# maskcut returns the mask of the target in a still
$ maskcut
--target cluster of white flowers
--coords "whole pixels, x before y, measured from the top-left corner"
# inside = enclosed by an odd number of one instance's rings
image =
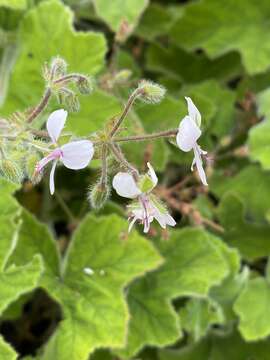
[[[149,162],[147,165],[149,170],[147,174],[141,175],[136,178],[130,172],[119,172],[114,176],[112,184],[118,195],[134,200],[128,207],[131,223],[130,221],[129,232],[136,221],[140,221],[144,227],[143,232],[148,233],[151,223],[155,218],[163,229],[168,225],[175,226],[176,222],[168,212],[166,208],[153,193],[153,189],[157,186],[158,180],[157,175]],[[67,168],[75,170],[86,168],[93,157],[94,153],[94,144],[88,140],[72,141],[60,147],[57,142],[64,127],[67,117],[67,112],[61,109],[54,112],[49,116],[47,123],[47,130],[51,140],[51,144],[54,148],[48,155],[38,162],[36,169],[36,173],[40,173],[49,162],[53,161],[52,168],[50,174],[50,191],[52,195],[55,191],[54,178],[55,169],[58,161],[61,161]],[[203,167],[201,155],[207,153],[200,148],[197,142],[202,133],[200,129],[201,121],[201,115],[197,108],[189,97],[186,97],[188,108],[188,115],[184,117],[180,123],[176,139],[177,144],[180,149],[185,152],[193,150],[194,156],[191,169],[196,165],[202,184],[207,185],[206,176]]]

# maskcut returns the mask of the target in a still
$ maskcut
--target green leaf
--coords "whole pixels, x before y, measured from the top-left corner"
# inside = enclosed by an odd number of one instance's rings
[[[241,259],[239,254],[237,250],[229,247],[220,239],[209,235],[213,244],[220,250],[226,260],[229,271],[227,276],[221,283],[216,286],[212,287],[209,292],[209,296],[214,302],[222,308],[222,312],[224,316],[224,321],[228,322],[235,319],[235,315],[232,308],[235,301],[241,291],[246,283],[249,277],[249,272],[247,267],[243,267],[242,271],[240,272],[241,263]]]
[[[225,229],[224,238],[229,245],[237,248],[245,259],[251,260],[270,255],[270,244],[268,240],[270,236],[270,226],[266,224],[261,224],[248,221],[245,217],[245,213],[246,213],[243,202],[235,195],[229,193],[223,197],[218,209],[219,217],[222,225]]]
[[[27,8],[27,1],[25,0],[0,0],[0,8],[1,6],[9,8],[16,10],[23,10]]]
[[[270,47],[268,42],[269,30],[266,24],[270,14],[270,6],[268,0],[263,0],[256,4],[251,0],[241,0],[236,2],[233,0],[227,0],[226,3],[213,0],[204,0],[204,1],[193,3],[187,6],[184,14],[171,30],[170,34],[172,39],[179,45],[189,50],[203,48],[212,59],[233,50],[238,50],[241,54],[243,63],[248,72],[252,74],[262,72],[269,68]],[[254,46],[259,43],[260,45],[254,52]]]
[[[4,341],[2,337],[0,337],[0,356],[1,360],[16,360],[17,356],[16,352],[12,349],[12,347],[5,342]]]
[[[44,266],[44,271],[40,280],[39,284],[46,289],[57,285],[59,280],[60,266],[60,257],[58,249],[50,231],[46,225],[40,223],[31,214],[24,210],[21,215],[22,223],[20,227],[18,242],[14,251],[9,260],[9,263],[14,263],[22,265],[28,263],[36,254],[40,254],[43,256]]]
[[[41,69],[45,62],[49,62],[51,58],[58,55],[64,58],[69,65],[69,71],[74,72],[82,72],[88,74],[95,74],[101,70],[103,66],[106,49],[105,40],[102,34],[91,32],[79,32],[75,31],[72,24],[73,20],[73,15],[70,9],[57,0],[51,0],[42,2],[36,7],[27,13],[22,22],[19,34],[20,44],[20,52],[14,70],[10,84],[9,96],[6,104],[3,110],[5,114],[30,106],[35,106],[38,102],[42,94],[44,86],[41,74]]]
[[[97,15],[107,23],[114,32],[118,31],[123,21],[127,21],[127,22],[131,28],[135,28],[141,15],[146,8],[148,4],[148,0],[125,0],[124,2],[121,0],[116,0],[109,2],[106,0],[94,0],[94,4],[96,9]]]
[[[252,160],[261,162],[262,167],[266,170],[270,170],[270,158],[269,154],[270,149],[269,145],[270,139],[269,132],[270,134],[270,118],[269,120],[270,113],[269,109],[270,99],[270,89],[266,89],[265,91],[261,92],[258,98],[258,103],[259,113],[265,117],[265,119],[250,129],[249,134],[248,144],[250,152],[250,156]]]
[[[237,195],[243,202],[245,206],[247,214],[252,217],[253,220],[260,221],[265,220],[270,209],[270,204],[264,200],[270,197],[270,190],[269,186],[270,180],[270,173],[262,170],[259,166],[253,165],[249,165],[242,169],[239,173],[234,176],[228,176],[222,172],[216,172],[211,179],[210,184],[211,190],[220,198],[228,192],[231,192]]]
[[[122,356],[129,357],[137,353],[144,345],[148,345],[161,347],[173,343],[181,336],[181,332],[178,318],[172,306],[171,301],[177,297],[190,296],[205,296],[211,287],[220,283],[229,272],[226,260],[218,247],[212,243],[212,241],[208,234],[202,230],[191,228],[173,232],[169,241],[159,242],[159,249],[165,260],[164,265],[159,269],[138,280],[130,286],[128,293],[128,302],[131,314],[127,343],[126,349],[120,352]]]
[[[126,240],[122,234],[127,230],[127,223],[117,216],[99,217],[87,216],[75,232],[68,251],[62,263],[57,265],[57,251],[52,247],[53,240],[49,232],[31,216],[27,214],[28,222],[22,230],[22,236],[19,236],[18,244],[12,258],[13,262],[24,263],[36,253],[41,253],[45,262],[45,272],[40,284],[62,307],[64,320],[60,323],[59,327],[45,348],[41,359],[82,360],[87,359],[89,354],[96,348],[110,346],[123,346],[125,340],[126,328],[129,317],[123,291],[124,287],[135,278],[156,267],[160,264],[161,258],[150,243],[134,232]],[[60,265],[61,271],[57,270]]]
[[[1,295],[0,302],[0,314],[4,311],[10,303],[16,300],[23,294],[33,290],[37,285],[40,278],[41,273],[43,269],[42,262],[40,256],[35,256],[32,261],[23,266],[16,266],[12,265],[7,268],[4,272],[0,272]]]
[[[234,310],[239,317],[240,320],[239,325],[239,329],[241,333],[245,340],[250,341],[254,341],[262,339],[266,337],[270,334],[270,322],[269,313],[267,310],[269,305],[270,299],[270,286],[268,281],[262,277],[258,277],[258,278],[250,280],[239,296],[234,306]]]
[[[10,183],[4,179],[0,179],[1,196],[0,197],[0,207],[1,211],[0,216],[0,271],[4,269],[11,250],[15,240],[16,240],[16,233],[18,229],[18,223],[15,222],[16,217],[20,214],[20,209],[16,200],[12,195],[18,187],[17,185]]]
[[[194,54],[188,53],[184,50],[173,45],[171,45],[167,48],[161,46],[157,44],[152,44],[148,49],[146,53],[146,65],[148,70],[161,73],[182,83],[194,83],[199,82],[213,78],[224,80],[233,78],[236,75],[242,72],[239,57],[237,53],[230,53],[214,60],[211,60],[203,54]]]
[[[184,347],[179,350],[162,350],[159,354],[159,360],[228,360],[226,359],[235,360],[246,360],[250,359],[263,360],[268,360],[270,348],[270,341],[262,341],[254,343],[245,343],[238,333],[235,332],[231,334],[223,335],[213,334],[200,342]]]
[[[152,41],[159,36],[162,36],[166,34],[172,26],[176,20],[174,14],[169,7],[165,7],[158,4],[152,3],[147,8],[143,15],[137,28],[135,34],[150,41]],[[176,16],[181,17],[181,11],[179,8]]]
[[[180,310],[179,314],[181,323],[183,328],[187,331],[192,334],[192,338],[196,341],[205,336],[207,332],[211,325],[220,324],[224,323],[224,316],[221,308],[218,304],[213,301],[209,299],[198,299],[194,298],[189,300],[184,308]]]

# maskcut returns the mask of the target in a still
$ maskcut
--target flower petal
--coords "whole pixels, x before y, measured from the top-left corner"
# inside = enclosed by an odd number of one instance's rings
[[[50,191],[51,195],[53,195],[55,191],[54,177],[57,161],[56,159],[53,163],[50,174],[50,183],[49,181]]]
[[[130,233],[135,223],[138,219],[135,215],[134,217],[131,221],[128,228],[128,233]]]
[[[50,114],[50,115],[47,121],[47,130],[51,139],[53,143],[56,143],[60,135],[60,134],[64,127],[66,120],[68,114],[66,110],[60,109],[61,110],[57,110]]]
[[[114,188],[118,195],[124,197],[133,199],[134,198],[135,198],[142,193],[141,192],[137,186],[137,185],[132,175],[128,173],[119,172],[114,176],[112,184]]]
[[[201,135],[201,131],[194,121],[192,119],[190,116],[185,116],[181,122],[180,121],[179,130],[176,139],[178,145],[181,150],[187,152],[189,151],[195,146],[196,142]]]
[[[61,147],[62,155],[61,160],[66,167],[70,169],[76,170],[84,168],[88,165],[92,158],[94,154],[94,147],[92,142],[88,140],[80,140],[82,141],[77,141],[71,142],[66,144]]]
[[[195,158],[194,158],[198,172],[200,178],[203,184],[203,185],[207,186],[208,185],[205,172],[203,167],[203,163],[201,157],[201,153],[203,153],[199,146],[196,143],[196,146],[194,148],[194,154]]]
[[[157,185],[158,181],[158,179],[153,167],[151,165],[148,161],[147,164],[147,165],[149,169],[148,174],[152,180],[153,184],[153,188]]]
[[[165,229],[166,227],[166,225],[173,226],[177,225],[176,224],[175,220],[170,215],[168,212],[164,213],[161,213],[153,204],[154,212],[154,218],[157,220],[161,227]]]
[[[190,117],[194,120],[198,127],[200,127],[201,123],[201,115],[199,111],[195,105],[194,104],[190,97],[185,97],[186,101],[187,101],[188,109],[188,113]]]

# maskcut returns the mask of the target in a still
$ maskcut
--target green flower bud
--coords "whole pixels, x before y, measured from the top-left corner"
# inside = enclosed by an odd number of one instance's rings
[[[126,83],[124,82],[128,81],[132,74],[132,72],[131,71],[127,69],[124,69],[116,73],[115,77],[114,78],[114,83],[119,84]]]
[[[110,187],[106,184],[97,183],[92,189],[89,193],[88,200],[89,198],[90,203],[93,208],[98,210],[102,208],[104,206],[110,195]]]
[[[29,153],[26,158],[25,165],[25,171],[27,176],[33,183],[37,184],[41,179],[41,173],[39,177],[35,172],[35,169],[38,162],[41,158],[41,157],[38,153],[32,152],[34,153]]]
[[[68,111],[73,112],[78,112],[80,109],[80,103],[77,95],[71,91],[67,92],[69,93],[63,93],[62,101],[65,106],[66,106]]]
[[[53,59],[51,63],[50,70],[53,76],[53,79],[57,79],[65,75],[66,75],[67,69],[67,64],[64,59],[60,58],[61,57],[57,57]]]
[[[142,80],[139,84],[138,89],[141,89],[141,93],[140,98],[141,100],[147,103],[159,103],[163,98],[166,92],[166,89],[162,86],[153,82],[146,80]]]
[[[19,165],[15,162],[8,159],[2,159],[0,162],[0,172],[2,176],[12,182],[19,184],[21,183],[24,177],[23,172]]]
[[[77,80],[77,84],[76,82],[79,91],[81,94],[86,95],[90,94],[93,90],[93,81],[92,79],[87,77],[82,76]]]

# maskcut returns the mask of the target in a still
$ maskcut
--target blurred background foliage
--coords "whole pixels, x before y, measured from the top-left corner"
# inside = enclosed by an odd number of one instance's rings
[[[70,71],[93,75],[96,80],[95,92],[90,96],[80,97],[80,111],[69,115],[67,130],[78,136],[84,136],[101,129],[120,112],[130,92],[142,78],[151,79],[165,86],[168,91],[165,99],[158,105],[135,104],[122,133],[140,134],[177,127],[186,112],[184,96],[190,96],[201,111],[203,135],[200,144],[208,153],[206,167],[210,187],[202,188],[195,172],[190,174],[191,154],[182,153],[170,142],[163,140],[147,144],[128,144],[124,148],[128,159],[144,172],[148,160],[158,172],[160,183],[156,192],[165,202],[178,223],[177,229],[166,232],[153,226],[147,240],[134,231],[127,239],[124,205],[115,194],[100,213],[91,210],[86,198],[87,188],[99,178],[99,160],[86,170],[74,173],[64,168],[59,169],[56,180],[58,190],[54,199],[49,196],[47,175],[35,188],[28,179],[20,186],[1,179],[0,219],[0,359],[87,360],[139,359],[148,360],[268,360],[270,347],[270,270],[268,258],[270,254],[270,33],[269,25],[270,5],[269,0],[151,0],[0,0],[0,101],[2,118],[9,118],[12,113],[34,107],[41,98],[44,88],[41,72],[42,66],[58,54],[67,61]],[[47,111],[34,123],[37,129],[42,128],[50,112],[60,106],[53,101]],[[88,278],[82,271],[87,266],[97,269],[93,277]],[[109,165],[112,175],[118,170],[113,160]],[[120,77],[122,70],[129,70],[130,77]]]

